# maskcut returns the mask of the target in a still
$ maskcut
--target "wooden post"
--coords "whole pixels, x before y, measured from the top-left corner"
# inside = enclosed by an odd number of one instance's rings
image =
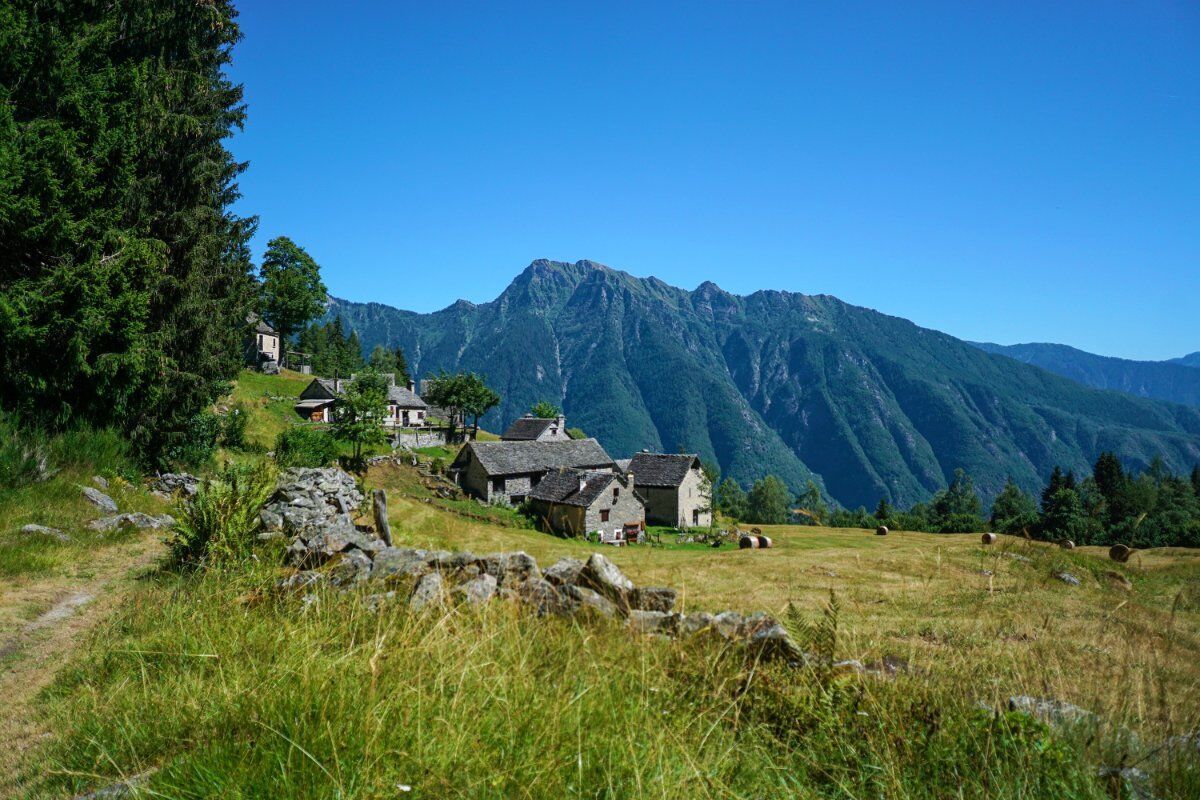
[[[387,512],[386,492],[380,488],[373,491],[373,510],[375,526],[377,535],[387,546],[391,546],[392,542]]]

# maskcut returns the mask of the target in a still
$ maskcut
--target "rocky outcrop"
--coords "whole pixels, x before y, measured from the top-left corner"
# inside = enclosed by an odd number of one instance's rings
[[[387,546],[368,530],[357,528],[346,511],[362,500],[349,475],[333,470],[290,470],[261,515],[266,527],[279,535],[286,531],[291,537],[284,559],[299,571],[277,584],[281,590],[304,591],[323,585],[341,589],[367,584],[379,586],[379,590],[368,595],[370,608],[389,600],[405,601],[412,611],[458,603],[477,606],[501,599],[520,604],[539,616],[581,617],[591,616],[623,621],[633,633],[664,636],[697,635],[707,631],[720,639],[739,643],[768,658],[781,658],[798,664],[807,661],[778,621],[764,614],[743,615],[737,612],[680,614],[674,610],[678,593],[669,587],[638,587],[606,556],[594,552],[586,561],[564,557],[543,572],[533,557],[523,552],[481,554]]]
[[[162,473],[150,484],[152,492],[168,498],[178,494],[188,499],[195,496],[199,489],[200,482],[198,478],[188,473]]]
[[[116,503],[112,498],[95,488],[91,487],[82,487],[82,493],[85,499],[102,511],[107,513],[114,514],[118,511],[118,507]]]
[[[37,524],[26,524],[20,529],[20,533],[27,536],[43,537],[47,538],[54,539],[60,542],[66,543],[71,541],[70,536],[59,529]]]

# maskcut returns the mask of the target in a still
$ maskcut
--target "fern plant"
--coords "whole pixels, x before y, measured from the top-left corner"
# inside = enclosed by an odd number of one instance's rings
[[[227,465],[218,476],[205,482],[194,497],[180,509],[174,535],[168,543],[171,563],[179,568],[193,568],[234,561],[248,557],[261,526],[260,512],[275,487],[275,474],[268,461],[255,466]]]

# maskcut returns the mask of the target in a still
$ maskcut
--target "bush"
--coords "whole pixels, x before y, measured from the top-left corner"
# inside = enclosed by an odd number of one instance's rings
[[[338,456],[337,444],[330,432],[324,429],[304,426],[293,426],[283,431],[277,436],[275,446],[275,459],[280,468],[297,467],[325,467],[334,462]]]
[[[430,470],[433,474],[440,475],[444,473],[446,469],[446,461],[440,456],[433,459],[430,466]]]
[[[221,421],[221,442],[227,448],[240,450],[246,448],[246,432],[249,416],[242,404],[238,403],[233,406]]]
[[[212,457],[222,430],[222,420],[214,412],[206,410],[192,417],[184,426],[183,430],[169,435],[169,443],[164,452],[164,457],[167,464],[174,464],[192,467],[203,465]]]
[[[218,478],[206,481],[194,497],[181,510],[174,537],[168,542],[172,566],[187,568],[238,560],[248,556],[261,524],[259,513],[275,487],[275,475],[269,464],[264,462],[257,466],[227,465]]]

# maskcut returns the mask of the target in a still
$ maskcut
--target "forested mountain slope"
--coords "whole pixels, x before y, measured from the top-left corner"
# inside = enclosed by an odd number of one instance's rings
[[[329,312],[357,331],[366,350],[378,343],[403,346],[416,376],[443,370],[478,370],[505,400],[484,422],[497,429],[542,398],[563,406],[571,423],[597,437],[617,458],[643,448],[695,451],[719,463],[723,472],[745,482],[767,473],[779,474],[795,489],[812,475],[842,505],[872,504],[882,496],[903,506],[930,497],[961,466],[990,498],[1011,474],[1026,490],[1035,490],[1055,464],[1082,470],[1103,450],[1115,450],[1131,464],[1144,465],[1157,454],[1177,472],[1200,460],[1200,410],[1092,389],[1006,357],[993,355],[947,335],[829,297],[767,291],[737,297],[708,282],[689,292],[653,278],[642,279],[587,261],[571,264],[539,260],[528,266],[496,300],[478,305],[462,301],[433,314],[416,314],[381,305],[331,300]]]
[[[982,349],[1034,365],[1095,388],[1109,389],[1144,397],[1200,406],[1200,370],[1193,368],[1200,365],[1197,354],[1163,362],[1130,360],[1096,355],[1063,344],[1037,343],[1002,345],[987,343],[972,343]]]

